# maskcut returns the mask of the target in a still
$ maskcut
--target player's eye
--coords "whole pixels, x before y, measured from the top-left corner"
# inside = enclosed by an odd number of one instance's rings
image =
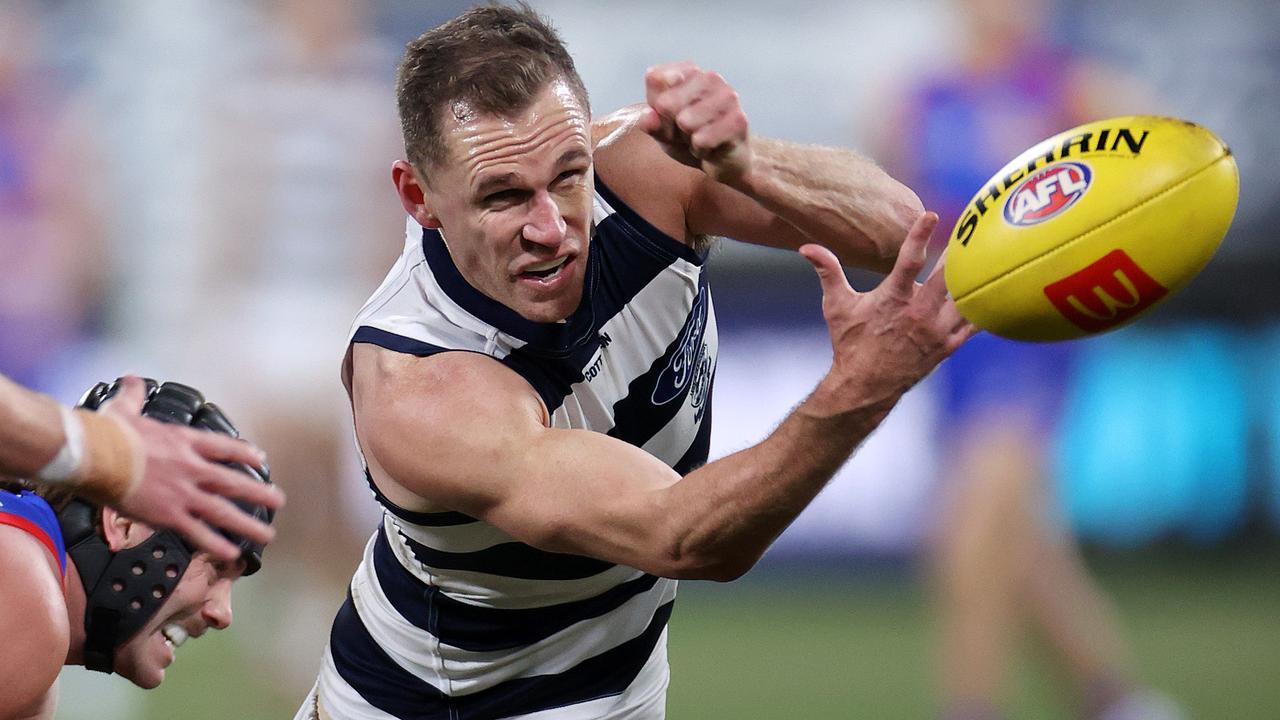
[[[513,188],[509,188],[491,193],[485,196],[483,200],[486,205],[493,206],[504,206],[518,204],[524,201],[529,196],[529,192],[525,190]]]
[[[585,170],[581,169],[570,169],[559,174],[556,179],[556,184],[563,184],[571,181],[575,181],[585,173]]]

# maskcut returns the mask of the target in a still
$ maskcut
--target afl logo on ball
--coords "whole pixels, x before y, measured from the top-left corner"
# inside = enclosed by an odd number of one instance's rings
[[[1024,180],[1008,197],[1004,206],[1003,215],[1007,223],[1017,226],[1030,226],[1044,222],[1062,213],[1076,203],[1090,187],[1092,172],[1085,163],[1071,162],[1061,162],[1044,168]]]

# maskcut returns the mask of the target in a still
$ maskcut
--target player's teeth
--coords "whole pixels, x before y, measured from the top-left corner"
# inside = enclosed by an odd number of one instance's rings
[[[170,624],[162,628],[162,633],[168,642],[170,642],[175,648],[180,646],[185,642],[188,637],[188,633],[180,626],[176,624]]]
[[[567,257],[561,257],[563,258],[554,259],[543,263],[532,265],[527,268],[526,272],[542,272],[556,268],[564,263],[567,259]]]

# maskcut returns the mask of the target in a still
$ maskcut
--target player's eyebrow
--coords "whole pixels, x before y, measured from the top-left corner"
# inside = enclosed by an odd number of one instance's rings
[[[574,162],[582,160],[590,162],[591,158],[590,154],[585,150],[579,147],[575,147],[567,150],[557,159],[557,166],[562,166]]]
[[[502,174],[491,175],[480,180],[475,189],[474,193],[476,197],[482,198],[496,190],[506,189],[508,187],[519,184],[519,176],[515,173],[511,172],[501,173]]]
[[[483,177],[475,186],[474,197],[483,198],[493,192],[520,185],[521,177],[512,171]],[[568,149],[560,155],[556,162],[556,168],[582,161],[589,163],[591,159],[591,154],[579,146]]]

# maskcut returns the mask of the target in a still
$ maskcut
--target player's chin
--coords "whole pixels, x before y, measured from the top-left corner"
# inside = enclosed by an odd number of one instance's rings
[[[582,286],[568,283],[550,290],[538,286],[517,288],[514,309],[527,320],[539,323],[554,323],[564,320],[575,312],[582,300]]]
[[[573,314],[582,301],[582,264],[576,258],[569,261],[555,274],[547,278],[537,278],[518,275],[508,305],[525,319],[535,323],[557,323]]]
[[[134,684],[143,689],[153,689],[162,684],[165,676],[165,670],[162,668],[158,668],[139,677],[130,679]]]
[[[157,632],[148,636],[144,643],[121,649],[126,651],[123,657],[117,656],[116,672],[142,689],[152,689],[158,686],[164,681],[167,667],[173,662],[174,656],[173,648],[168,644],[161,633]]]
[[[165,679],[165,669],[157,665],[150,666],[137,666],[118,672],[135,685],[143,689],[153,689],[159,686]]]

